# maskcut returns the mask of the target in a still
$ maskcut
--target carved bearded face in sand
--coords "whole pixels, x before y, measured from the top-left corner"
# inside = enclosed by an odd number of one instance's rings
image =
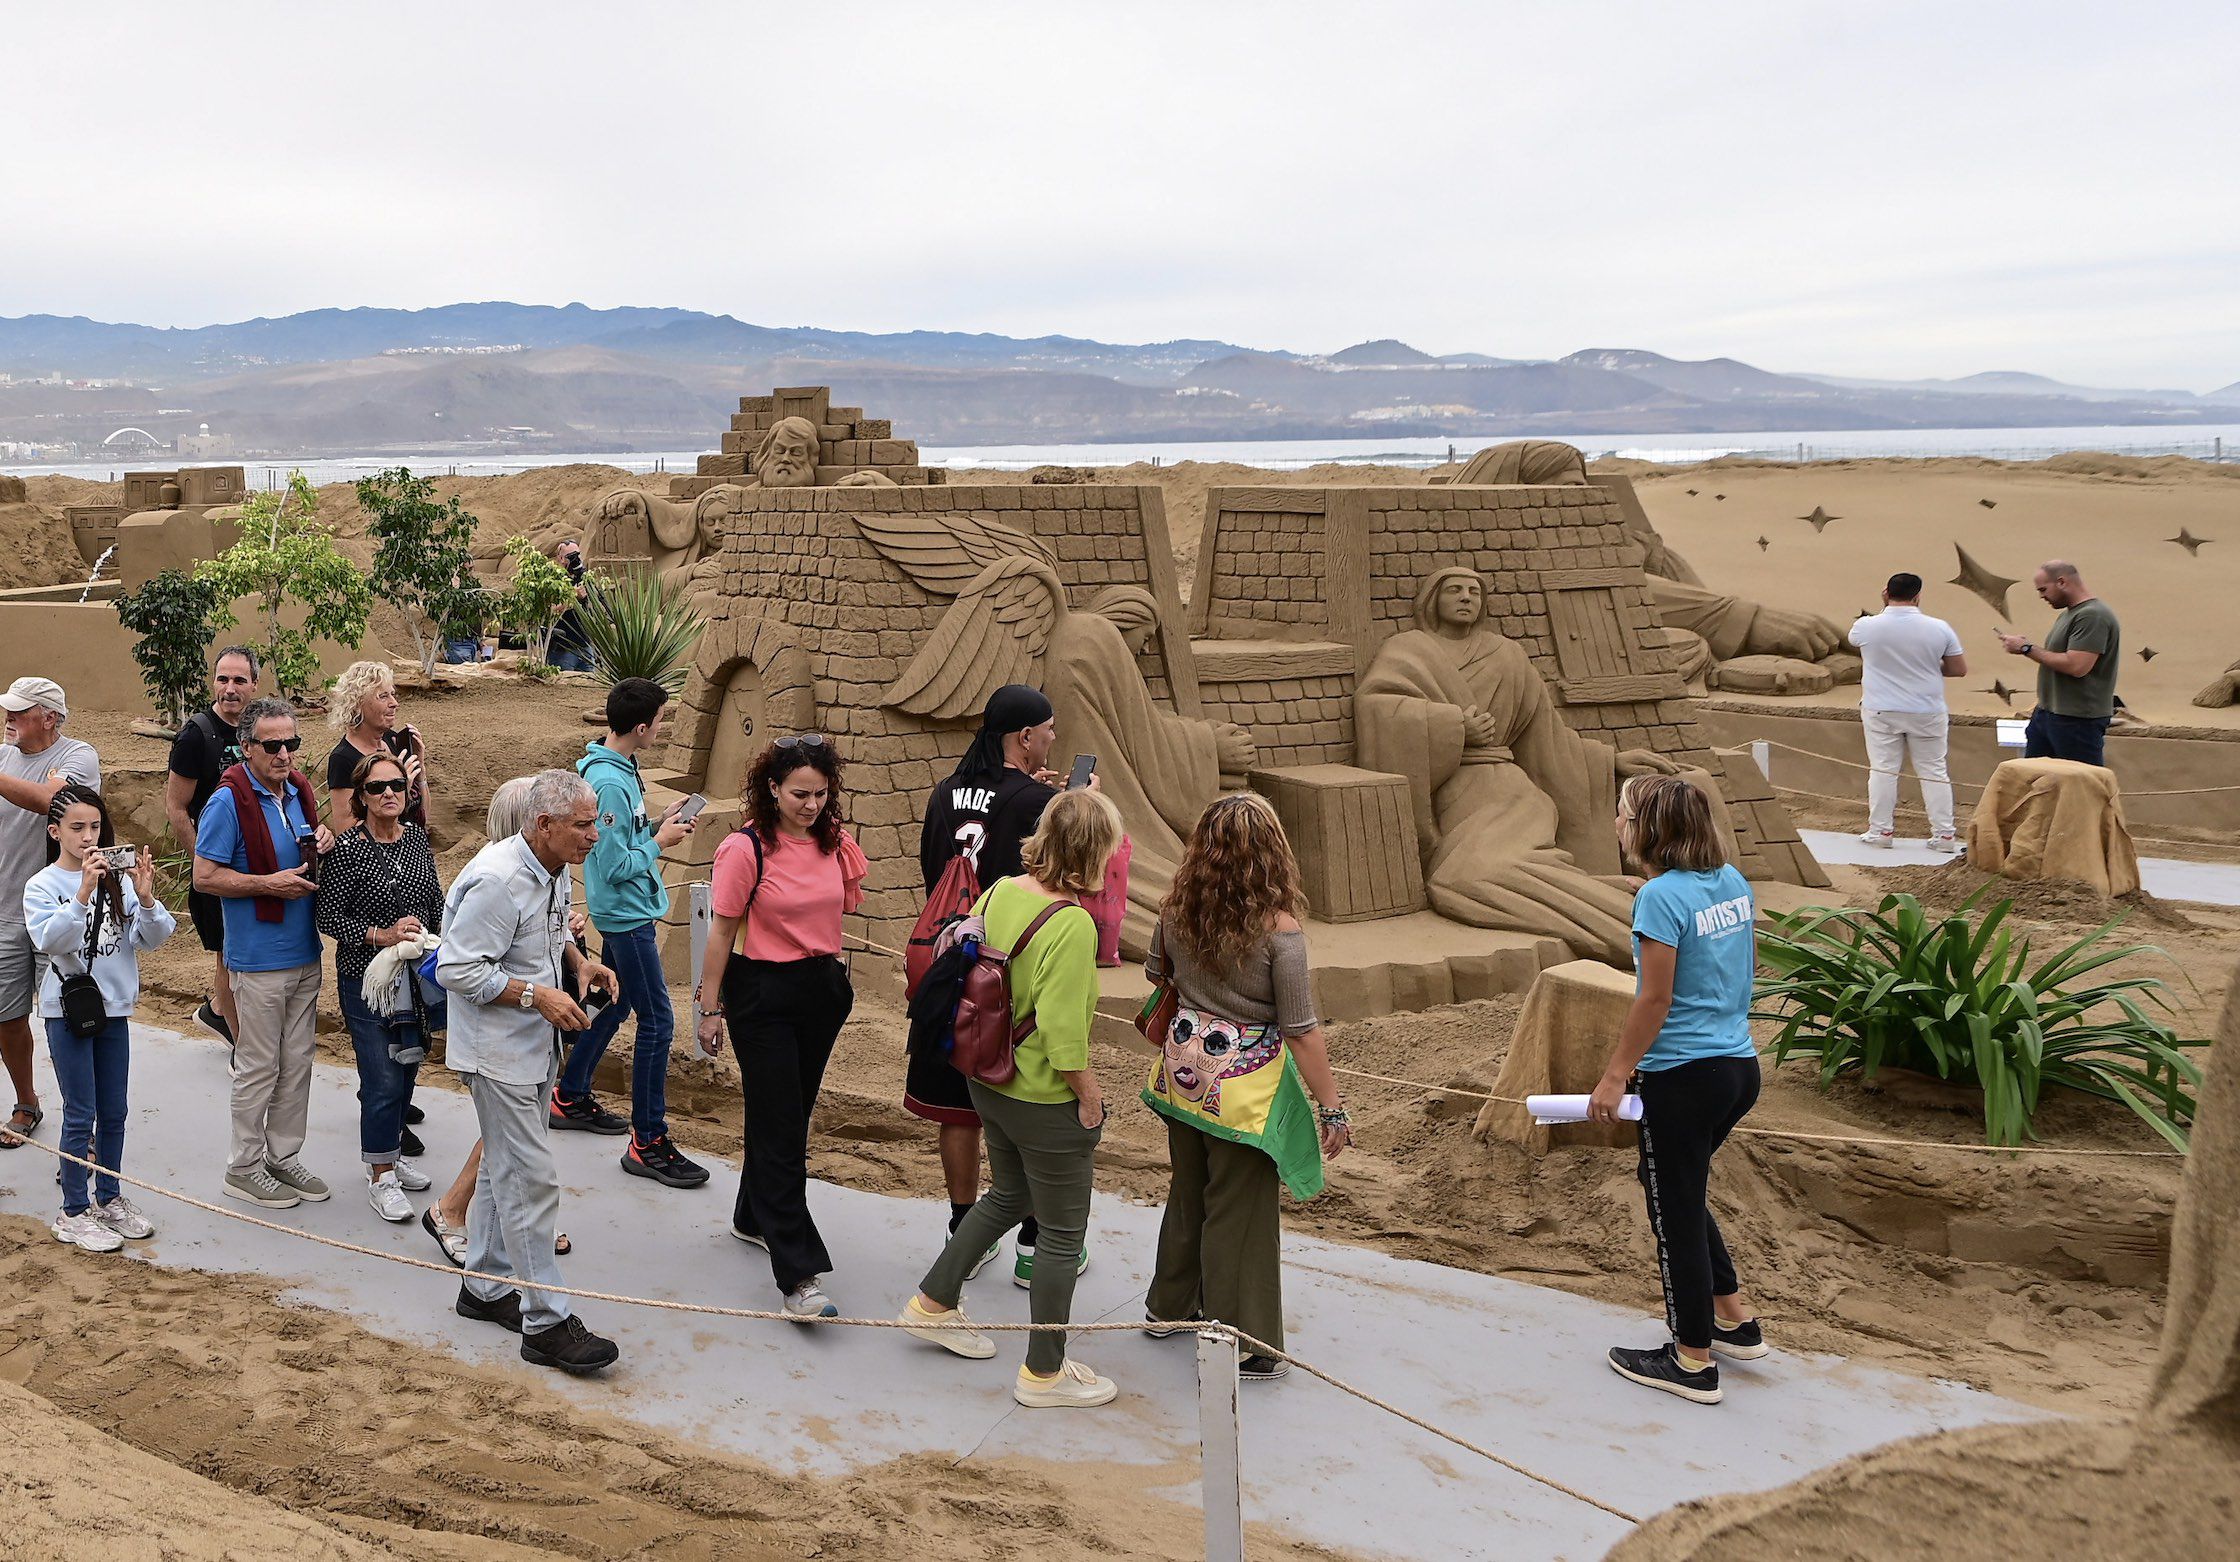
[[[816,425],[801,417],[788,417],[779,421],[768,433],[755,454],[755,475],[764,488],[814,486],[820,446]]]

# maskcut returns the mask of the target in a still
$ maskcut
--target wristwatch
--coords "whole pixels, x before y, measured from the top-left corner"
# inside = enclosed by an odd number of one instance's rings
[[[2025,641],[2019,653],[2027,657],[2037,648],[2033,642]]]
[[[518,1001],[520,1008],[526,1011],[535,1009],[535,994],[536,988],[534,983],[525,983],[523,991]]]

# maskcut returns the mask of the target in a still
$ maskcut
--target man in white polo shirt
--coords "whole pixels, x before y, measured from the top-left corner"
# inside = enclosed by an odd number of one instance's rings
[[[1966,665],[1960,640],[1947,622],[1921,613],[1918,603],[1923,581],[1916,573],[1901,573],[1891,576],[1882,595],[1883,611],[1859,619],[1849,631],[1849,642],[1860,650],[1863,663],[1861,711],[1870,768],[1868,829],[1861,838],[1867,845],[1889,847],[1894,843],[1894,819],[1902,764],[1909,753],[1931,824],[1930,849],[1956,855],[1962,848],[1955,832],[1953,793],[1946,766],[1948,713],[1943,681],[1965,676]]]

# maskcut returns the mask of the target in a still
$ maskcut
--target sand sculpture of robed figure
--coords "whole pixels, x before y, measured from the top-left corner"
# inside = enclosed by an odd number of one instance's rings
[[[1137,650],[1159,625],[1156,604],[1140,587],[1106,587],[1080,611],[1072,607],[1054,559],[1039,539],[996,522],[960,513],[862,513],[854,518],[868,540],[929,594],[954,601],[880,703],[922,717],[948,721],[976,716],[996,689],[1011,682],[1035,685],[1051,700],[1062,754],[1094,754],[1101,790],[1118,807],[1134,848],[1129,870],[1129,947],[1143,945],[1199,812],[1220,793],[1221,775],[1242,773],[1255,759],[1252,737],[1241,727],[1178,716],[1155,702],[1137,662]]]
[[[1674,773],[1676,766],[1648,752],[1617,753],[1568,727],[1524,649],[1484,623],[1484,583],[1470,567],[1437,570],[1422,582],[1415,597],[1415,629],[1395,634],[1379,648],[1357,687],[1354,718],[1360,765],[1406,776],[1410,782],[1429,898],[1435,910],[1462,923],[1560,936],[1579,954],[1630,967],[1631,883],[1620,876],[1612,824],[1617,779],[1638,772]]]

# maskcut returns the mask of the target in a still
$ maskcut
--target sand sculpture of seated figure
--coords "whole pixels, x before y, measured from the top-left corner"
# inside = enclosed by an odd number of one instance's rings
[[[814,487],[822,451],[816,425],[803,417],[780,419],[762,438],[753,458],[754,476],[743,482],[717,485],[685,504],[632,489],[616,489],[601,498],[598,514],[602,523],[642,517],[655,568],[666,582],[682,587],[692,597],[716,590],[723,518],[732,512],[732,500],[742,488]]]
[[[1429,898],[1435,911],[1470,925],[1560,937],[1578,954],[1629,968],[1633,884],[1618,873],[1612,828],[1617,780],[1637,772],[1673,773],[1675,766],[1651,753],[1613,750],[1577,734],[1565,723],[1524,648],[1484,624],[1484,583],[1472,569],[1454,566],[1427,576],[1415,595],[1415,629],[1395,634],[1379,648],[1356,690],[1355,717],[1358,763],[1369,769],[1405,775],[1410,782]]]
[[[1837,625],[1816,615],[1766,606],[1709,590],[1689,564],[1643,519],[1627,518],[1628,533],[1645,551],[1644,567],[1660,617],[1684,676],[1694,682],[1714,664],[1745,655],[1776,655],[1816,662],[1844,648],[1843,632]],[[1584,454],[1566,443],[1544,440],[1511,441],[1478,452],[1453,481],[1457,484],[1588,485]]]
[[[2240,701],[2240,661],[2235,661],[2202,688],[2191,700],[2197,707],[2217,709],[2229,708]]]

